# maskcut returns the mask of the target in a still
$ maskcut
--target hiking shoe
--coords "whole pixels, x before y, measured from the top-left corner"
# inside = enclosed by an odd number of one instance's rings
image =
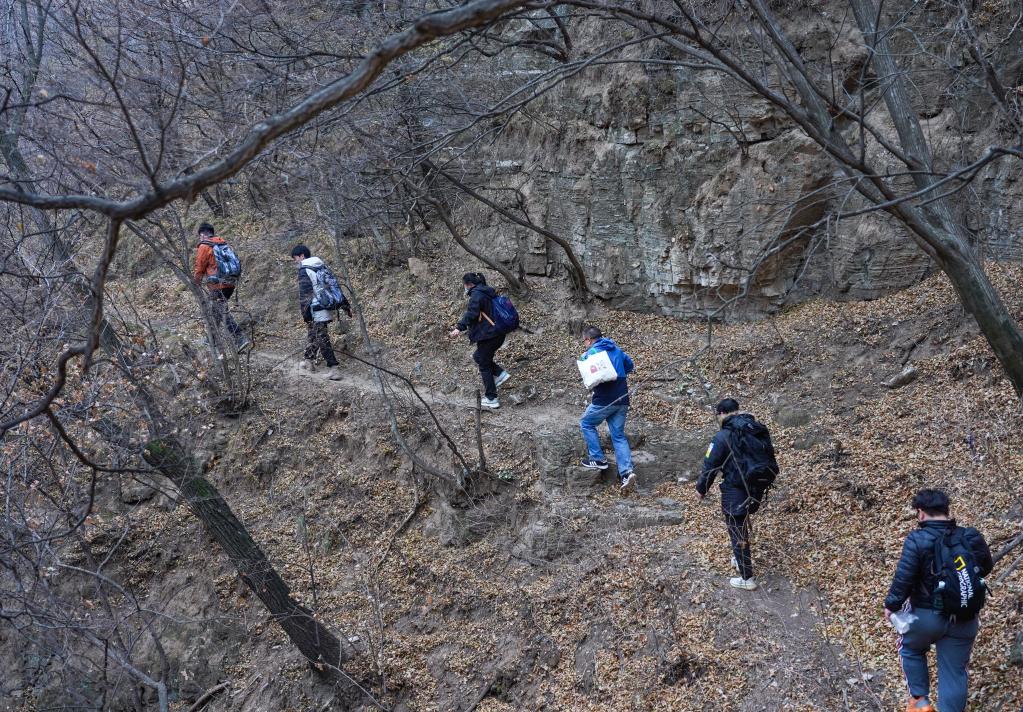
[[[249,338],[244,338],[237,346],[237,353],[242,353],[252,348],[254,343]]]
[[[337,381],[342,380],[344,376],[342,372],[338,366],[330,367],[328,374],[328,379],[333,381]]]
[[[907,712],[936,712],[936,709],[926,696],[918,698],[910,698],[907,707]]]
[[[738,577],[734,577],[729,579],[730,586],[737,589],[747,590],[751,591],[757,589],[757,584],[753,578],[745,579]]]
[[[505,370],[499,376],[495,378],[495,386],[500,386],[511,378],[511,374]]]
[[[298,369],[303,372],[310,373],[315,372],[315,366],[314,362],[308,359],[304,359],[298,364]]]
[[[619,474],[620,487],[622,490],[626,489],[635,477],[635,472],[631,470]]]
[[[483,397],[480,402],[481,407],[486,408],[493,409],[497,409],[501,406],[497,398],[490,399],[490,398]]]
[[[581,461],[581,466],[586,469],[605,470],[609,468],[609,463],[605,460],[586,459]]]
[[[740,571],[739,566],[739,565],[735,556],[733,555],[731,558],[731,566],[738,572]]]

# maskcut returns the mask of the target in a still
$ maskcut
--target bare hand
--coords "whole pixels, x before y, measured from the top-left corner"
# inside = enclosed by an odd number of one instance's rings
[[[884,615],[886,620],[890,621],[890,619],[894,612],[886,608],[884,610]]]
[[[454,329],[448,333],[448,337],[453,339],[456,338],[461,335],[462,332],[458,329],[456,329],[458,328]]]
[[[702,493],[697,492],[697,498],[700,502],[701,501],[705,499],[705,494],[700,494]]]

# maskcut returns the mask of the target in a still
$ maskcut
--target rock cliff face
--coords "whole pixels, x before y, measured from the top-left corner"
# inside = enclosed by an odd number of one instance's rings
[[[934,268],[923,253],[885,214],[869,214],[844,220],[833,220],[834,213],[863,206],[828,157],[775,107],[722,76],[678,66],[626,63],[592,67],[564,82],[503,131],[490,164],[477,178],[488,185],[517,188],[532,220],[569,239],[579,255],[594,293],[614,306],[681,316],[717,312],[726,303],[732,315],[755,316],[813,296],[856,299],[873,298],[916,282]],[[996,122],[985,97],[950,95],[937,72],[919,72],[924,81],[916,87],[926,130],[944,166],[978,153],[996,138]],[[1005,162],[980,174],[964,204],[965,222],[992,257],[1017,259],[1021,256],[1019,166]],[[494,221],[475,235],[480,245],[496,245],[499,258],[534,276],[562,271],[564,259],[559,247],[534,232]],[[794,20],[789,32],[806,56],[830,52],[838,82],[857,75],[864,59],[860,34],[848,29],[834,41],[833,29]],[[883,126],[885,116],[880,108],[871,117]],[[532,70],[511,68],[527,77]]]

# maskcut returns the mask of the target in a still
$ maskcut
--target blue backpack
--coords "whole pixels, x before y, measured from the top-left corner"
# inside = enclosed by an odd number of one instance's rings
[[[228,243],[216,243],[205,240],[199,242],[211,247],[217,267],[217,276],[209,277],[208,281],[232,285],[236,284],[241,275],[241,265],[238,257]]]
[[[519,328],[519,316],[511,300],[507,296],[500,295],[493,299],[491,305],[491,309],[493,316],[492,321],[493,325],[498,332],[502,334],[506,334]]]
[[[326,265],[318,267],[309,267],[317,274],[317,293],[314,301],[319,310],[335,310],[341,308],[347,301],[335,276]]]

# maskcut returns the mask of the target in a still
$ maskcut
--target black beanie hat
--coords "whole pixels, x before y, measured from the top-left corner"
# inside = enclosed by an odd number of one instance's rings
[[[486,285],[486,280],[482,273],[465,273],[462,279],[464,284],[468,284],[477,285],[481,284]]]

